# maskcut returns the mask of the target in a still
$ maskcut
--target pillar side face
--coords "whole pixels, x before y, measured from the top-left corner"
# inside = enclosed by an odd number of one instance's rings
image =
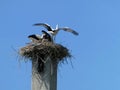
[[[52,62],[53,73],[51,75],[50,85],[51,84],[50,90],[57,90],[57,71],[58,63],[56,62]]]

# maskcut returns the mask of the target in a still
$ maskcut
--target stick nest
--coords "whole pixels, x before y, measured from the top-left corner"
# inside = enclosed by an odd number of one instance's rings
[[[36,60],[40,59],[40,58],[44,60],[44,58],[48,57],[48,55],[51,59],[52,60],[56,62],[57,60],[57,62],[62,61],[67,58],[70,58],[71,56],[71,54],[70,54],[68,49],[65,47],[59,44],[54,43],[50,42],[44,42],[40,43],[34,44],[31,43],[24,47],[23,47],[19,50],[19,54],[23,57],[31,60]]]

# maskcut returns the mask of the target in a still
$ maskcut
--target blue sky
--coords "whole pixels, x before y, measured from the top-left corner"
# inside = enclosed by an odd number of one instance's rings
[[[56,42],[61,44],[69,48],[71,53],[75,57],[71,60],[74,67],[72,69],[71,63],[67,64],[60,65],[58,71],[58,90],[120,90],[120,32],[120,0],[1,0],[0,3],[0,42],[1,40],[0,51],[1,56],[0,65],[0,90],[31,90],[31,62],[25,62],[21,60],[18,55],[14,49],[18,50],[25,45],[25,43],[29,42],[27,36],[34,33],[41,33],[40,30],[44,28],[37,27],[33,27],[32,24],[40,22],[47,23],[54,27],[55,27],[57,23],[61,27],[67,26],[72,28],[79,32],[79,36],[75,36],[69,33],[65,33],[64,34],[62,30],[56,38],[57,40]]]

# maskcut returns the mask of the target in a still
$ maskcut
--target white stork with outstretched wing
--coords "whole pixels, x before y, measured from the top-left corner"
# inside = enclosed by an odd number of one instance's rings
[[[48,31],[48,33],[50,33],[55,40],[55,37],[60,30],[64,30],[65,31],[70,32],[75,35],[79,35],[76,31],[68,27],[59,28],[57,24],[55,29],[54,29],[49,25],[45,23],[37,23],[33,25],[36,26],[41,26],[45,27]]]

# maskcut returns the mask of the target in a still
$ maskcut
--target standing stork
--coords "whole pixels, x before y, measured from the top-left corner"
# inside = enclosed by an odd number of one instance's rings
[[[58,33],[60,30],[64,30],[65,31],[70,32],[75,35],[79,35],[76,31],[68,27],[59,28],[57,24],[55,29],[54,29],[49,25],[45,23],[37,23],[33,25],[36,26],[41,26],[45,27],[48,31],[48,33],[49,33],[53,36],[51,37],[55,39],[55,37]]]

